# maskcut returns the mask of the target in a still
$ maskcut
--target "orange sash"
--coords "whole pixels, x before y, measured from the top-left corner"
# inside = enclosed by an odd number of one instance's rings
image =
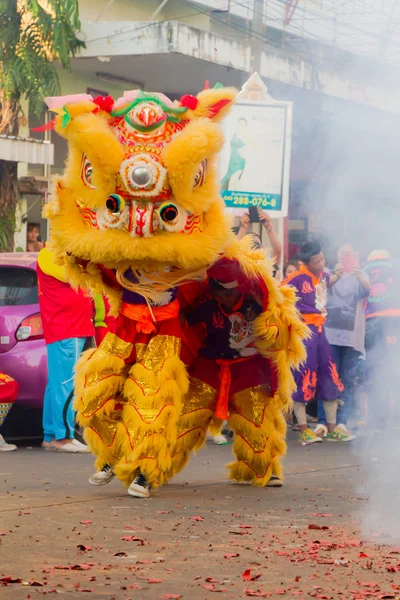
[[[323,315],[318,313],[302,313],[301,316],[302,320],[308,325],[313,325],[318,328],[318,331],[321,332],[324,324],[327,318]]]
[[[134,321],[137,321],[137,331],[141,333],[148,334],[156,332],[155,323],[161,321],[177,318],[179,314],[179,303],[177,299],[171,303],[164,306],[157,306],[150,308],[146,305],[142,305],[122,303],[121,313],[128,318]]]

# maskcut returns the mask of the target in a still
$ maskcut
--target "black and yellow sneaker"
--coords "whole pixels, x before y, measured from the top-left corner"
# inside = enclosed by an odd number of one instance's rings
[[[277,475],[273,474],[267,484],[266,487],[278,488],[283,486],[283,482]]]
[[[142,498],[146,498],[150,497],[151,491],[151,487],[146,478],[143,474],[139,473],[131,484],[128,489],[128,494],[134,497]]]

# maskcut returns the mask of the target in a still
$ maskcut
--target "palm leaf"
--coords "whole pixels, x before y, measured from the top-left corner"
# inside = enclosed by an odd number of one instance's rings
[[[0,86],[5,95],[17,99],[24,96],[28,98],[31,107],[38,115],[43,107],[43,98],[47,95],[56,95],[60,93],[59,81],[55,65],[58,60],[65,69],[70,69],[70,59],[85,45],[75,34],[80,31],[79,11],[78,0],[47,0],[46,5],[36,0],[25,0],[21,3],[14,0],[0,0]],[[28,26],[23,26],[28,21]]]

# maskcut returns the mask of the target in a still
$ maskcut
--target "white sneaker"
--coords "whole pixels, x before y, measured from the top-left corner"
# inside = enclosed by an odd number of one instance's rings
[[[89,484],[96,486],[100,486],[105,485],[111,482],[115,476],[112,467],[106,464],[101,470],[93,475],[89,479]]]
[[[328,429],[326,425],[322,424],[318,424],[315,429],[314,432],[315,433],[317,437],[324,438],[326,438],[328,433]]]
[[[4,451],[5,452],[17,450],[17,446],[16,445],[7,443],[4,439],[2,435],[0,435],[0,451]]]
[[[60,452],[73,453],[89,453],[89,447],[75,439],[72,439],[70,442],[65,444],[61,446],[54,446],[56,447],[56,451]]]
[[[216,445],[226,445],[229,443],[227,439],[224,435],[220,434],[219,434],[212,437],[213,443]]]

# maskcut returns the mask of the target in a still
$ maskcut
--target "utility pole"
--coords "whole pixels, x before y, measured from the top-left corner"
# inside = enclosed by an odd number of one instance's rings
[[[264,0],[253,0],[253,13],[251,37],[251,54],[250,75],[256,72],[260,73],[261,67],[261,57],[263,49],[263,44],[264,26],[263,22],[264,10]]]

